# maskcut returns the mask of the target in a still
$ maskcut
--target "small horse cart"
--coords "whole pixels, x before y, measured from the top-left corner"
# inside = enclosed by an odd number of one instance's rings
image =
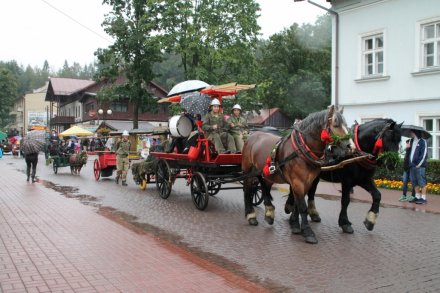
[[[218,154],[214,151],[212,142],[205,138],[198,137],[197,146],[190,148],[188,154],[152,152],[150,154],[158,159],[155,175],[156,186],[160,196],[164,199],[168,198],[171,192],[172,186],[177,178],[182,178],[186,179],[186,184],[190,186],[191,195],[193,202],[197,209],[204,210],[207,208],[210,196],[215,196],[220,190],[243,189],[242,184],[242,175],[241,166],[242,154]],[[261,185],[256,177],[253,186],[253,204],[258,205],[263,201],[261,187]],[[240,186],[232,186],[224,187],[228,183],[236,183]]]
[[[87,163],[87,158],[88,158],[87,154],[84,150],[83,152],[76,154],[60,153],[57,155],[53,156],[49,156],[48,160],[52,163],[54,173],[57,174],[58,172],[58,168],[63,167],[70,167],[71,173],[73,175],[79,175],[81,170],[82,166]]]
[[[109,177],[113,175],[113,171],[116,170],[117,166],[116,161],[116,154],[115,152],[107,151],[97,151],[98,156],[99,157],[94,160],[94,176],[96,181],[97,181],[102,177]]]

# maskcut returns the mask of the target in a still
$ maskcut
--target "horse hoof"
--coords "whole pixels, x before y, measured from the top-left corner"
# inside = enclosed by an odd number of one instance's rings
[[[321,222],[321,219],[319,215],[310,215],[311,221],[314,222]]]
[[[274,221],[274,219],[270,217],[267,217],[266,215],[265,220],[269,225],[273,225]]]
[[[258,221],[254,218],[252,218],[248,220],[248,223],[252,226],[257,226],[258,225]]]
[[[318,242],[317,238],[314,236],[305,236],[305,242],[311,244],[317,244]]]
[[[342,225],[341,227],[344,233],[353,234],[354,232],[354,231],[351,225],[347,224],[346,225]]]
[[[292,225],[291,223],[291,228],[292,234],[301,234],[302,232],[301,228],[300,227],[299,223],[295,224],[294,222]]]
[[[372,231],[374,228],[374,224],[368,221],[369,220],[364,220],[364,222],[363,222],[368,231]]]

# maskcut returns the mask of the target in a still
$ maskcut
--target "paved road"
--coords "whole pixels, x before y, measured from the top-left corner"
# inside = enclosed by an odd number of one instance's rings
[[[83,203],[95,206],[97,211],[121,217],[147,232],[181,247],[203,258],[274,292],[435,292],[440,290],[440,230],[438,226],[440,215],[390,207],[381,208],[378,224],[372,232],[367,231],[362,223],[370,204],[355,202],[350,205],[349,213],[355,232],[351,235],[343,234],[337,224],[339,201],[317,197],[317,205],[323,221],[311,224],[320,242],[316,246],[304,243],[302,236],[292,235],[283,209],[284,199],[279,191],[273,192],[277,209],[275,225],[271,226],[263,222],[263,208],[257,209],[260,226],[250,227],[244,217],[242,191],[221,191],[218,196],[211,198],[207,209],[201,213],[193,206],[188,188],[181,179],[177,181],[168,200],[161,199],[156,193],[155,186],[149,185],[146,191],[142,191],[135,186],[130,176],[128,187],[117,186],[112,180],[95,181],[92,174],[94,156],[90,157],[80,176],[72,176],[67,168],[61,168],[56,176],[49,167],[42,164],[37,168],[41,183],[60,192],[65,196],[79,198]],[[24,162],[16,158],[7,166],[15,172],[24,172]]]

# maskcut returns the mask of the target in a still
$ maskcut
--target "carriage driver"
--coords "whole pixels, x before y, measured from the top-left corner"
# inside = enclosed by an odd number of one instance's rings
[[[129,166],[129,159],[128,157],[131,145],[130,141],[128,140],[129,134],[127,130],[124,130],[122,134],[122,140],[119,140],[116,144],[116,153],[117,169],[116,184],[120,183],[119,182],[119,179],[122,178],[122,184],[123,186],[127,186],[126,179],[127,173]]]
[[[242,148],[243,148],[244,142],[247,138],[248,131],[248,127],[246,119],[241,115],[242,110],[240,105],[238,104],[237,104],[233,106],[232,111],[233,112],[229,119],[228,118],[227,122],[230,128],[229,132],[231,133],[234,139],[237,152],[241,152]]]
[[[236,153],[236,149],[234,139],[231,134],[228,133],[228,129],[229,127],[222,113],[220,113],[220,101],[217,99],[213,99],[210,105],[210,112],[206,114],[203,120],[202,130],[207,134],[208,139],[212,141],[216,149],[220,153]],[[224,146],[225,142],[227,146],[226,150]]]

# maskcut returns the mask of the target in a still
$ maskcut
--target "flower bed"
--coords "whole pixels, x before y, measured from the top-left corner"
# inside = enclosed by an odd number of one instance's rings
[[[380,188],[384,188],[398,190],[402,190],[403,182],[401,181],[396,180],[380,179],[375,179],[375,184]],[[430,194],[440,194],[440,184],[431,183],[427,183],[427,193]],[[411,185],[409,182],[408,186],[408,190],[411,190]]]

